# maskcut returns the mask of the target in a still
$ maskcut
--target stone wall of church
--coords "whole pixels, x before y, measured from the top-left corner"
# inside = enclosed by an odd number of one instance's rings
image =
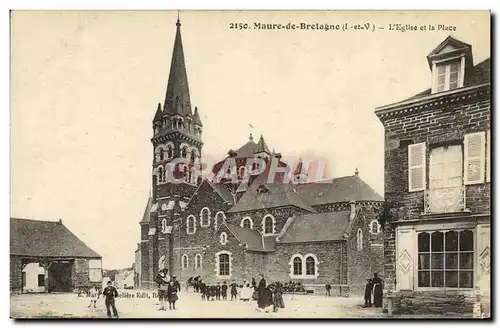
[[[340,241],[336,242],[297,243],[289,244],[277,244],[276,252],[267,254],[268,259],[266,269],[264,273],[267,278],[271,281],[276,281],[289,282],[287,281],[301,282],[304,284],[319,284],[323,286],[328,282],[333,285],[340,285],[345,281],[346,271],[346,258],[343,252],[344,242]],[[307,254],[312,254],[318,259],[317,268],[317,277],[311,278],[291,278],[292,268],[291,263],[292,257],[297,254],[304,256]]]
[[[347,243],[348,259],[348,283],[351,295],[363,295],[367,279],[372,277],[376,271],[383,280],[383,266],[384,262],[383,257],[383,239],[381,230],[375,235],[369,225],[377,218],[378,213],[369,207],[362,207],[354,221]],[[358,231],[362,231],[362,244],[358,248]]]

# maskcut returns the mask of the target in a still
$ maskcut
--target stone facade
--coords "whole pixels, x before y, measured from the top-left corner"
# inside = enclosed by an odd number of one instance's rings
[[[376,113],[385,128],[385,196],[386,204],[384,234],[384,277],[388,298],[393,299],[395,313],[437,313],[442,314],[471,313],[473,303],[477,296],[486,308],[489,301],[490,202],[489,135],[491,111],[489,74],[489,58],[472,68],[470,46],[452,38],[448,38],[428,56],[432,74],[437,74],[436,65],[443,65],[442,61],[434,62],[434,57],[449,61],[454,65],[462,65],[462,71],[458,75],[458,88],[437,92],[433,89],[399,103],[379,108]],[[467,262],[454,263],[455,254],[462,250],[454,250],[454,236],[473,233],[470,249],[473,259]],[[426,262],[425,257],[434,251],[438,260],[444,251],[444,263],[440,260]],[[435,250],[425,244],[426,233],[435,238]],[[445,250],[441,250],[443,235],[450,238]],[[438,165],[447,165],[443,171],[437,171]],[[411,147],[420,147],[415,156]],[[437,160],[439,152],[448,155]],[[451,154],[452,147],[462,150]],[[442,49],[454,49],[449,55]],[[440,209],[442,203],[450,207]],[[443,176],[450,180],[441,182]],[[475,158],[471,157],[473,152],[478,154]]]
[[[301,162],[293,178],[295,183],[283,182],[284,173],[276,173],[273,185],[267,182],[271,162],[284,167],[280,154],[270,150],[261,134],[258,144],[253,141],[253,137],[236,151],[230,150],[227,158],[213,166],[215,178],[228,169],[226,163],[236,163],[237,183],[226,176],[219,181],[210,181],[200,178],[197,171],[203,144],[201,136],[202,125],[197,108],[192,112],[178,21],[165,104],[159,104],[153,120],[153,138],[152,193],[140,224],[140,263],[135,263],[140,270],[141,287],[155,288],[154,279],[160,268],[167,268],[182,284],[190,277],[200,276],[208,283],[236,280],[240,283],[256,278],[262,272],[269,281],[301,281],[311,290],[324,292],[325,283],[333,284],[333,294],[348,295],[350,284],[354,293],[362,293],[366,279],[376,271],[382,273],[381,268],[383,253],[378,221],[378,209],[384,200],[357,175],[340,178],[333,184],[323,183],[315,185],[303,183],[304,169]],[[309,224],[318,231],[296,232],[311,237],[300,242],[281,243],[278,238],[287,233],[293,218],[324,213],[332,214],[317,216],[329,220],[329,229],[326,234],[322,226],[313,222]],[[291,258],[298,254],[303,257],[304,271],[306,267],[306,257],[315,261],[314,274],[291,277]],[[244,181],[245,172],[254,170],[246,160],[265,161],[264,170]],[[229,259],[230,274],[219,275],[222,268],[219,262]],[[358,230],[362,231],[363,249],[357,250]],[[178,181],[166,179],[171,170]],[[265,222],[272,222],[271,231],[265,231]],[[252,221],[250,227],[242,226],[243,219]],[[358,209],[350,218],[348,213],[351,208]],[[300,188],[293,185],[299,182],[304,184]],[[351,207],[351,201],[357,204]]]

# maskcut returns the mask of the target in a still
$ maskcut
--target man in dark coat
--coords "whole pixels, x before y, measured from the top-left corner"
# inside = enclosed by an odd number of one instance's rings
[[[382,299],[383,295],[382,290],[382,280],[379,278],[377,273],[374,273],[374,277],[372,278],[372,282],[374,287],[373,292],[373,302],[376,308],[377,307],[382,307]]]
[[[175,304],[178,299],[178,295],[177,294],[178,288],[175,282],[173,281],[172,281],[168,284],[167,291],[167,297],[169,304],[169,309],[172,310],[172,309],[175,310]]]
[[[105,304],[108,318],[112,317],[111,316],[111,313],[110,308],[111,308],[115,317],[118,317],[118,314],[115,303],[115,298],[118,297],[118,293],[115,287],[111,285],[113,284],[109,280],[107,283],[107,287],[103,289],[103,294],[105,297]]]
[[[205,300],[206,295],[206,291],[207,287],[205,283],[202,281],[200,281],[200,291],[202,300]]]

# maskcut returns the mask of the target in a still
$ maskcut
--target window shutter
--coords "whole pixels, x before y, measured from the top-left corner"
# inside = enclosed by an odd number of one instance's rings
[[[480,183],[484,182],[485,154],[485,132],[479,132],[465,135],[464,140],[464,183],[467,185]]]
[[[408,145],[408,170],[409,192],[420,191],[425,190],[426,184],[426,147],[425,143],[419,143],[419,144]]]
[[[415,254],[414,250],[416,242],[415,237],[415,233],[413,229],[404,229],[398,228],[396,238],[396,250],[397,254],[396,269],[396,284],[397,290],[413,290],[415,269],[414,268]]]
[[[478,224],[477,229],[476,245],[477,249],[476,264],[476,285],[479,289],[480,294],[485,295],[489,295],[490,291],[490,263],[491,259],[490,230],[490,224]]]
[[[488,130],[486,134],[486,178],[486,182],[490,182],[491,171],[491,157],[490,152],[492,147],[490,139],[490,130]]]

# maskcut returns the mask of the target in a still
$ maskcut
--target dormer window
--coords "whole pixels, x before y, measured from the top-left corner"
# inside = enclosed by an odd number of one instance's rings
[[[473,62],[471,46],[449,36],[430,53],[427,57],[428,62],[432,72],[432,93],[437,93],[452,90],[459,88],[464,87],[465,83],[473,72]]]
[[[436,76],[436,80],[435,92],[440,92],[455,89],[462,86],[462,80],[460,77],[460,69],[461,63],[459,59],[455,60],[449,61],[442,63],[436,64],[436,72],[434,73]]]

